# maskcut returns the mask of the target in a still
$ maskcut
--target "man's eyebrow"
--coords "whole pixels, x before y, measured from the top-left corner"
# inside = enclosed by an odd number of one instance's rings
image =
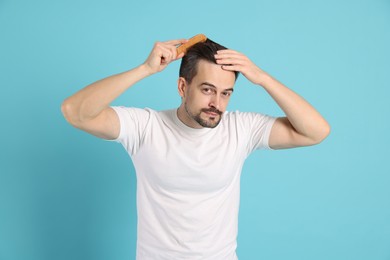
[[[213,84],[208,82],[202,82],[200,85],[200,86],[205,85],[215,88],[217,87]]]
[[[199,85],[201,86],[204,85],[209,86],[216,89],[217,88],[214,84],[207,82],[203,82]],[[233,92],[235,90],[233,88],[229,88],[224,90],[225,91],[229,91]]]

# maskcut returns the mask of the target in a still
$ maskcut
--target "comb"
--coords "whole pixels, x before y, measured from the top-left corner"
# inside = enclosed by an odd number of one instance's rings
[[[204,42],[208,39],[207,38],[204,34],[197,34],[191,38],[185,43],[177,47],[177,53],[178,57],[181,53],[184,53],[185,54],[189,48],[196,44],[200,42]]]

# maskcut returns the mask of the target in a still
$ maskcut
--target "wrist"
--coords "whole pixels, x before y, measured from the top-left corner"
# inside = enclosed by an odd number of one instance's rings
[[[258,81],[257,79],[257,84],[263,87],[266,87],[273,79],[269,74],[263,71],[262,70],[259,74]]]
[[[144,63],[142,64],[136,68],[140,73],[143,77],[151,76],[151,75],[155,73],[147,64]]]

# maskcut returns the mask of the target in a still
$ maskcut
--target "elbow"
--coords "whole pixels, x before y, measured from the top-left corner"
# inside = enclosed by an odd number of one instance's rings
[[[314,144],[318,144],[324,141],[329,135],[331,131],[331,128],[329,124],[328,123],[324,123],[326,124],[320,128],[317,134],[316,138],[313,139]]]
[[[77,113],[75,112],[74,105],[66,99],[61,105],[61,111],[64,117],[68,123],[76,127],[77,127],[77,121],[78,123],[77,117]]]

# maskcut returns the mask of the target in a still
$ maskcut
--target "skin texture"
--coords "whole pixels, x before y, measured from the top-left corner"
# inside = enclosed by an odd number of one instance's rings
[[[288,148],[318,144],[327,137],[330,132],[330,126],[317,110],[300,96],[254,64],[250,59],[243,54],[233,50],[220,50],[215,56],[217,64],[201,61],[198,65],[198,73],[189,85],[182,77],[178,81],[178,89],[182,102],[178,110],[178,117],[183,123],[192,128],[215,127],[220,119],[220,113],[225,111],[229,101],[230,96],[234,83],[234,71],[238,71],[252,83],[264,89],[275,101],[284,112],[286,116],[277,119],[271,131],[269,146],[274,149]],[[69,123],[82,130],[104,139],[114,139],[118,137],[120,128],[118,116],[109,106],[111,102],[136,83],[146,77],[164,70],[170,63],[183,57],[184,53],[177,56],[176,46],[187,42],[186,39],[163,42],[157,42],[145,62],[136,68],[95,82],[66,99],[63,103],[61,108],[64,116]]]

